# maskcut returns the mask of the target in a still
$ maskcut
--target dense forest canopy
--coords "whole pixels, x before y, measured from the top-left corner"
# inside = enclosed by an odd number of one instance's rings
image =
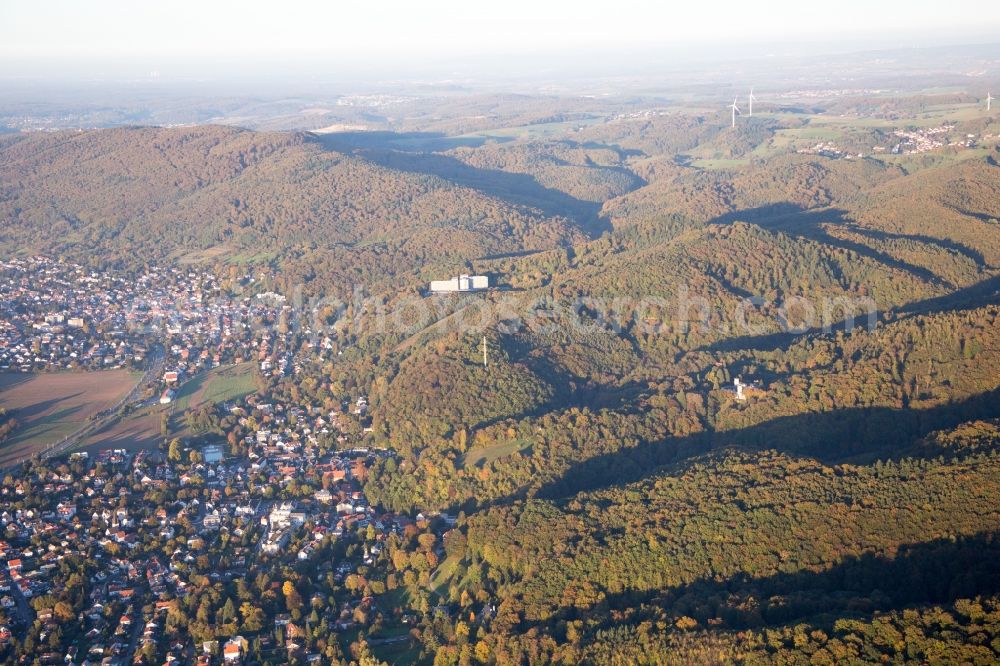
[[[408,174],[382,168],[363,159],[329,151],[304,134],[261,134],[219,127],[187,129],[128,129],[4,138],[0,158],[3,180],[3,246],[22,252],[44,252],[80,258],[99,248],[107,264],[127,267],[136,261],[213,260],[267,265],[271,260],[309,267],[307,277],[320,276],[324,289],[346,291],[357,281],[384,287],[395,275],[412,282],[414,274],[445,259],[454,264],[492,254],[557,247],[583,238],[570,221],[460,187],[432,175]]]

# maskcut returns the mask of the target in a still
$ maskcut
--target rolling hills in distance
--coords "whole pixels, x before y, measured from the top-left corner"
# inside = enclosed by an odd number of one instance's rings
[[[305,364],[301,375],[272,380],[274,395],[367,396],[371,406],[370,443],[397,452],[368,471],[364,492],[374,505],[407,513],[442,511],[459,517],[435,567],[416,557],[391,563],[414,605],[429,597],[461,607],[460,616],[424,632],[421,663],[815,663],[931,661],[948,654],[958,663],[990,663],[1000,657],[1000,571],[997,567],[1000,382],[1000,121],[967,94],[916,93],[873,101],[862,96],[767,105],[730,128],[729,117],[694,105],[582,115],[586,102],[546,100],[550,113],[524,115],[534,102],[517,99],[508,118],[489,115],[503,104],[471,97],[442,119],[402,131],[254,131],[227,126],[133,127],[0,135],[0,249],[6,257],[41,254],[126,273],[150,265],[199,266],[222,276],[256,275],[260,288],[313,299],[338,353]],[[494,290],[433,300],[436,316],[410,325],[377,326],[375,305],[409,323],[429,281],[460,273],[489,274]],[[321,304],[348,302],[360,286],[369,300],[338,317]],[[485,604],[494,608],[469,642],[469,614]],[[735,401],[731,388],[736,377],[755,382],[749,401]],[[481,308],[490,313],[477,325],[448,325]]]

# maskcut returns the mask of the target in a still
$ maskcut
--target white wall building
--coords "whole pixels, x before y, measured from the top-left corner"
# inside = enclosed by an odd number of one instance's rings
[[[439,280],[430,282],[430,291],[433,293],[441,293],[464,292],[489,289],[489,280],[488,276],[463,274],[448,280]]]

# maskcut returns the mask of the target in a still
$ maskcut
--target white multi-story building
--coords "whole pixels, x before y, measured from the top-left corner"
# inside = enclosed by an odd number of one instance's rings
[[[489,280],[488,276],[463,274],[448,280],[431,281],[429,290],[433,293],[446,293],[475,291],[488,289],[489,285]]]

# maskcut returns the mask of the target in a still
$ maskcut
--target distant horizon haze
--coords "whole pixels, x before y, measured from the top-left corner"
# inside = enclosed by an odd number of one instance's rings
[[[502,4],[471,4],[451,0],[422,3],[390,1],[373,8],[296,0],[278,5],[261,1],[196,3],[188,0],[172,3],[130,3],[114,0],[80,3],[58,0],[42,4],[8,3],[0,7],[0,77],[4,80],[100,81],[322,79],[344,81],[377,78],[433,79],[437,82],[448,77],[626,74],[654,67],[681,67],[690,63],[873,50],[995,43],[1000,32],[1000,9],[992,3],[958,0],[943,8],[940,3],[887,1],[874,4],[851,0],[826,9],[822,20],[817,20],[815,7],[785,0],[761,5],[743,2],[668,4],[629,0],[617,4],[513,1]]]

